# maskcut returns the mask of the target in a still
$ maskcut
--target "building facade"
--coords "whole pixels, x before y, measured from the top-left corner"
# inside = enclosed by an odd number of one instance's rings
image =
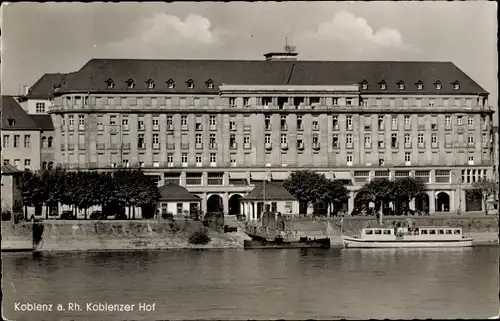
[[[349,62],[301,61],[286,53],[278,55],[287,59],[273,59],[273,54],[267,55],[265,61],[209,60],[155,60],[93,59],[69,77],[54,93],[54,105],[49,109],[55,128],[55,162],[67,168],[109,170],[120,167],[142,167],[148,174],[155,175],[160,183],[175,182],[201,198],[202,211],[221,211],[239,214],[241,207],[235,203],[269,175],[275,181],[282,181],[294,170],[310,169],[323,173],[329,178],[349,181],[350,199],[346,205],[349,213],[353,210],[356,190],[371,179],[378,177],[395,178],[413,176],[428,184],[427,199],[413,201],[412,207],[427,207],[430,212],[468,210],[465,191],[479,177],[493,177],[492,111],[488,104],[488,93],[450,62]]]

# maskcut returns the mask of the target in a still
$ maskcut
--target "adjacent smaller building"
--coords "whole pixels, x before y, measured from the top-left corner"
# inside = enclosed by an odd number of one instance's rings
[[[171,182],[167,182],[167,183],[159,187],[160,198],[159,203],[159,208],[161,211],[161,215],[165,214],[170,213],[174,215],[193,214],[198,212],[201,208],[201,198],[197,196],[192,194],[185,188],[176,184]]]
[[[23,172],[19,170],[10,164],[6,164],[1,166],[1,202],[2,212],[9,212],[13,214],[16,210],[22,211],[22,200],[21,181],[21,177]]]
[[[278,212],[284,214],[295,214],[299,213],[299,201],[286,190],[280,183],[271,182],[256,185],[256,186],[247,196],[242,198],[241,201],[242,212],[248,220],[259,220],[264,210],[264,203],[269,206],[272,212]]]

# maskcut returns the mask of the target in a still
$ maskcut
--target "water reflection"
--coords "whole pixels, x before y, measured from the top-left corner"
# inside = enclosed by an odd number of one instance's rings
[[[28,255],[4,255],[4,285],[10,281],[14,286],[4,288],[4,308],[10,319],[33,320],[33,315],[17,315],[12,309],[14,301],[38,301],[42,298],[53,303],[86,301],[120,303],[143,301],[155,301],[158,314],[83,313],[76,315],[65,313],[58,315],[42,313],[34,319],[100,319],[105,320],[140,319],[278,319],[387,318],[443,318],[491,316],[498,311],[498,254],[496,248],[475,248],[471,249],[419,249],[329,250],[319,249],[247,251],[239,250],[199,251],[171,251],[124,253],[62,254],[50,255],[35,259]]]

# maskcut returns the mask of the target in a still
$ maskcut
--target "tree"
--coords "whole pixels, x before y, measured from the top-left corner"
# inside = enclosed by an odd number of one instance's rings
[[[404,203],[405,214],[409,213],[408,212],[408,203],[418,195],[424,192],[426,188],[424,183],[412,177],[406,177],[401,179],[397,179],[393,184],[393,191],[394,199]]]
[[[327,190],[325,196],[324,194],[324,198],[330,204],[335,212],[337,212],[345,201],[349,199],[349,192],[342,182],[337,180],[327,180],[327,187],[326,185]]]
[[[327,200],[328,188],[329,183],[324,174],[320,174],[316,172],[308,170],[292,172],[290,176],[286,179],[283,185],[287,190],[301,202],[305,202],[307,204],[311,203],[316,206],[320,203]]]
[[[28,220],[27,213],[27,207],[31,207],[40,208],[46,200],[46,187],[41,178],[41,174],[38,172],[33,172],[26,170],[23,174],[21,179],[22,179],[21,187],[22,193],[23,202],[25,206],[25,220]]]
[[[381,210],[384,202],[392,201],[394,200],[394,196],[395,182],[391,181],[386,178],[376,178],[365,184],[358,192],[358,194],[363,196],[364,202],[373,202],[375,205],[375,209],[377,212]]]
[[[141,207],[143,218],[152,218],[158,201],[160,197],[159,190],[155,181],[149,176],[142,173],[143,172],[138,172],[138,193],[136,202],[136,206]]]
[[[488,179],[482,179],[472,184],[472,188],[467,195],[469,199],[481,199],[483,206],[485,209],[485,214],[488,215],[488,210],[487,201],[492,197],[498,194],[498,183],[492,180]]]

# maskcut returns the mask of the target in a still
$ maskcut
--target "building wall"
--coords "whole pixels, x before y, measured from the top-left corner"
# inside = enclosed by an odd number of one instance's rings
[[[19,175],[1,175],[1,194],[2,208],[3,210],[5,205],[5,207],[12,212],[15,204],[17,203],[22,204],[22,199],[20,177]]]
[[[11,165],[16,166],[19,170],[30,169],[35,170],[40,169],[40,131],[25,131],[1,130],[2,140],[2,153],[1,157],[2,165],[7,159]],[[25,147],[25,136],[29,136],[30,143]],[[14,147],[14,141],[16,136],[19,137],[18,142],[16,147]],[[25,160],[29,160],[30,164],[29,166],[25,166]]]
[[[475,95],[434,96],[418,95],[367,95],[347,90],[331,92],[290,94],[286,92],[273,93],[265,92],[239,93],[227,91],[218,95],[192,96],[123,95],[118,96],[108,95],[91,96],[87,102],[79,95],[66,95],[57,98],[52,109],[57,143],[55,161],[69,168],[83,168],[144,167],[147,172],[162,176],[180,172],[180,184],[186,186],[190,192],[201,194],[203,209],[209,193],[219,193],[223,198],[226,212],[229,193],[248,193],[253,187],[249,185],[232,185],[227,177],[236,172],[244,172],[248,181],[253,171],[288,172],[301,169],[349,172],[356,182],[354,189],[376,176],[378,170],[389,170],[393,178],[397,171],[409,171],[409,175],[416,175],[418,171],[428,171],[430,186],[436,190],[450,190],[453,209],[457,210],[464,186],[452,180],[461,177],[461,170],[485,171],[487,177],[493,177],[493,148],[490,141],[492,124],[491,114],[485,98]],[[213,172],[222,172],[225,178],[221,186],[209,186],[206,177]],[[186,173],[201,172],[203,177],[201,184],[196,186],[186,185]],[[436,170],[448,171],[450,178],[448,182],[434,184]],[[257,97],[271,96],[274,104],[264,107]],[[306,102],[294,107],[291,95],[304,97]],[[276,105],[278,97],[288,97],[289,101],[280,109]],[[319,104],[309,104],[312,96],[321,98]],[[391,147],[392,135],[397,136],[397,145]],[[302,129],[298,128],[298,117],[302,117]],[[287,128],[280,128],[282,115]],[[243,107],[243,97],[248,97],[248,105]],[[144,138],[144,145],[139,147],[139,136]],[[269,116],[270,127],[266,130],[266,116]],[[270,145],[266,145],[266,135],[270,135]],[[379,116],[385,126],[379,126]],[[405,136],[411,140],[405,144]],[[281,141],[284,134],[287,142]],[[312,144],[317,136],[317,145]],[[197,144],[198,135],[202,143]],[[230,146],[233,136],[235,144]]]
[[[170,213],[174,215],[181,215],[185,214],[183,212],[186,211],[190,212],[190,204],[193,203],[197,204],[199,208],[199,202],[170,202],[172,201],[166,202],[160,201],[159,207],[160,213],[161,214],[166,213]],[[182,204],[182,209],[183,213],[178,213],[177,206],[178,204]]]
[[[53,105],[53,101],[52,101],[48,99],[29,99],[19,105],[29,114],[47,114],[49,110]],[[42,106],[44,106],[44,109],[42,109]]]

